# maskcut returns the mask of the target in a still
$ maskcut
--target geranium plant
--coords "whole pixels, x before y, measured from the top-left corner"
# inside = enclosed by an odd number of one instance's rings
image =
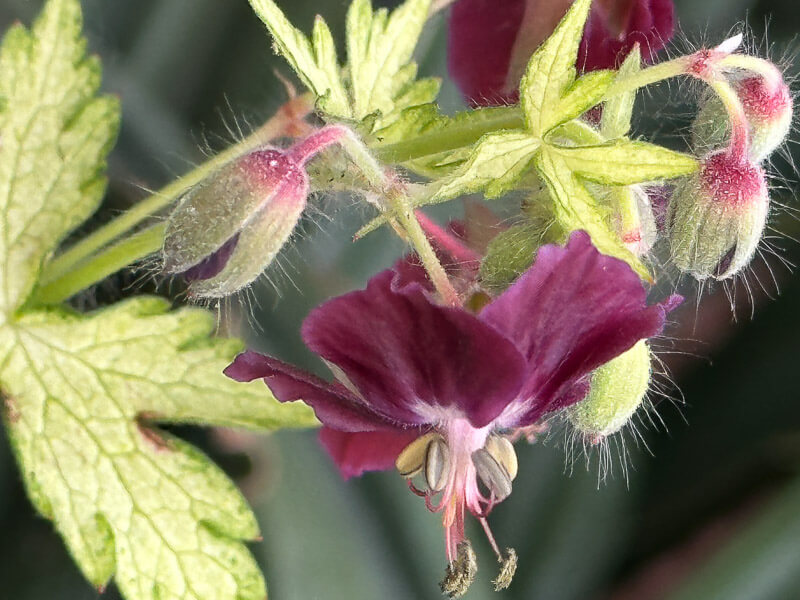
[[[444,528],[442,593],[454,598],[466,594],[485,558],[476,555],[465,528],[469,513],[480,523],[497,558],[496,590],[510,586],[519,564],[515,551],[496,541],[487,520],[492,509],[508,497],[520,468],[513,445],[563,423],[589,449],[618,434],[645,402],[656,360],[649,340],[662,333],[682,298],[658,284],[683,277],[706,282],[734,279],[749,267],[772,213],[766,163],[792,127],[792,96],[780,70],[768,60],[741,52],[742,34],[670,59],[659,53],[675,30],[670,0],[456,1],[450,10],[449,67],[470,108],[445,115],[436,102],[441,80],[418,77],[413,54],[428,19],[444,5],[407,0],[391,11],[353,0],[347,12],[343,59],[324,19],[318,17],[309,36],[291,23],[273,0],[249,0],[275,46],[305,88],[252,134],[89,234],[63,242],[98,208],[105,190],[105,162],[119,127],[119,99],[99,94],[100,63],[85,52],[79,0],[49,0],[31,29],[15,24],[0,47],[0,374],[7,430],[31,501],[54,525],[84,576],[100,590],[112,579],[127,599],[262,599],[266,585],[244,542],[259,538],[257,521],[233,483],[205,456],[158,425],[182,423],[239,427],[260,431],[321,426],[319,439],[345,478],[373,470],[396,469],[429,510],[441,514]],[[303,341],[331,370],[328,381],[214,335],[214,314],[199,307],[172,308],[165,298],[139,295],[90,313],[77,312],[69,300],[117,271],[145,261],[187,285],[189,301],[214,302],[244,292],[266,271],[292,236],[312,194],[350,193],[372,213],[354,241],[388,226],[408,244],[408,254],[371,278],[366,288],[330,300],[313,310],[302,326]],[[646,141],[631,125],[641,89],[680,77],[703,86],[688,145],[675,149]],[[493,235],[476,237],[471,219],[441,225],[424,208],[468,195],[491,207],[502,196],[515,207],[512,221],[481,215]]]

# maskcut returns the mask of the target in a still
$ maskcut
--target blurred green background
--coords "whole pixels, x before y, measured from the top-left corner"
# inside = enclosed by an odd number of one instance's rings
[[[772,301],[776,287],[761,260],[750,279],[756,306],[752,320],[745,290],[738,288],[739,322],[734,322],[725,294],[710,295],[699,307],[689,301],[661,347],[686,402],[660,402],[657,413],[665,424],[642,430],[647,448],[627,437],[630,469],[627,483],[616,460],[614,475],[598,486],[596,460],[587,471],[582,460],[566,466],[563,434],[556,432],[545,444],[519,445],[520,472],[513,495],[495,510],[491,519],[499,543],[517,548],[521,566],[510,590],[496,595],[489,588],[496,567],[479,531],[472,531],[482,569],[468,598],[652,600],[800,600],[800,279],[771,259],[780,294]],[[270,115],[286,96],[272,70],[289,71],[272,53],[266,31],[242,0],[83,0],[90,47],[103,58],[106,90],[121,95],[124,110],[122,134],[111,158],[109,201],[88,228],[108,219],[235,138]],[[265,571],[271,598],[285,600],[365,598],[436,599],[445,561],[440,523],[392,472],[343,483],[317,443],[314,432],[256,435],[182,428],[179,432],[211,454],[240,484],[257,511],[265,539],[251,547]],[[318,199],[297,240],[257,289],[258,305],[230,306],[228,322],[241,329],[251,345],[291,361],[318,368],[299,340],[298,327],[306,313],[323,299],[359,286],[400,254],[403,246],[385,231],[352,245],[348,239],[368,214],[344,197]],[[29,506],[5,438],[0,441],[0,600],[84,600],[99,596],[80,576],[50,525]],[[790,50],[800,22],[795,0],[685,0],[677,3],[683,39],[719,41],[745,15],[757,40],[770,39],[777,57]],[[638,124],[641,131],[680,141],[690,106],[679,101],[664,103],[655,95]],[[284,0],[281,4],[295,23],[308,30],[315,12],[325,16],[335,33],[341,32],[346,1]],[[76,301],[87,308],[156,287],[135,273],[119,275]],[[438,18],[427,30],[418,55],[424,74],[445,75],[444,21]],[[42,5],[39,1],[3,0],[0,10],[2,30],[15,20],[29,21]],[[794,175],[784,159],[775,163],[782,176],[776,200],[796,208]],[[796,236],[800,229],[789,210],[782,210],[773,221],[778,230]],[[799,245],[779,236],[774,241],[788,261],[800,261]],[[446,83],[441,102],[447,111],[459,108],[459,95]],[[103,597],[117,598],[112,588]]]

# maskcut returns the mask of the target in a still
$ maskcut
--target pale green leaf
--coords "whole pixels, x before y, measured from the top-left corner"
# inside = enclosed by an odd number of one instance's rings
[[[608,185],[625,185],[664,180],[691,174],[699,168],[697,159],[689,155],[673,151],[660,146],[644,142],[630,141],[622,139],[598,145],[575,147],[553,147],[552,150],[560,155],[569,169],[589,180]]]
[[[435,202],[465,194],[483,191],[488,198],[495,198],[511,190],[529,166],[540,146],[540,142],[524,131],[501,131],[483,136],[472,153],[468,162],[450,177],[443,180],[430,201]]]
[[[273,0],[250,0],[251,7],[266,25],[273,37],[277,51],[285,58],[301,80],[321,101],[320,108],[330,115],[346,118],[352,117],[350,102],[340,75],[335,49],[327,25],[319,18],[314,22],[313,43],[298,29],[291,24]]]
[[[553,210],[556,222],[566,231],[583,230],[589,233],[595,246],[603,253],[624,260],[642,277],[649,280],[651,277],[647,269],[633,253],[626,248],[610,226],[606,213],[568,166],[562,156],[555,152],[550,148],[544,148],[536,157],[536,168],[551,192],[553,200]]]
[[[251,511],[231,481],[201,453],[185,443],[155,428],[155,422],[208,423],[258,428],[312,425],[315,418],[304,405],[278,405],[262,383],[241,384],[228,379],[221,372],[238,350],[238,344],[208,338],[215,325],[208,312],[194,308],[170,312],[167,300],[140,297],[85,316],[59,310],[26,314],[0,330],[0,381],[6,400],[6,422],[28,491],[36,507],[51,520],[86,577],[99,587],[112,577],[127,600],[264,600],[264,583],[255,562],[241,541],[256,539],[259,530]]]
[[[613,139],[626,136],[630,130],[633,110],[635,102],[636,90],[630,90],[610,98],[604,105],[601,121],[601,132],[606,139]],[[616,77],[622,79],[634,75],[641,70],[641,52],[637,43],[621,65]]]
[[[537,136],[542,136],[558,123],[559,104],[562,97],[575,80],[576,73],[575,66],[580,42],[590,6],[592,0],[576,0],[552,34],[536,51],[529,62],[520,86],[521,105],[525,114],[528,128]]]
[[[416,75],[416,67],[409,63],[428,15],[431,0],[408,0],[390,14],[384,9],[373,12],[370,0],[353,0],[348,11],[347,20],[347,39],[348,63],[353,102],[353,114],[359,120],[376,111],[386,115],[393,111],[397,105],[396,99]],[[412,101],[419,103],[430,102],[432,98],[417,102],[420,98],[417,94]]]
[[[578,117],[599,103],[615,77],[615,72],[608,70],[597,70],[586,74],[579,78],[567,89],[554,114],[554,122],[549,125],[547,129],[551,129]]]
[[[100,62],[85,55],[85,42],[81,36],[81,14],[78,0],[50,0],[30,33],[21,25],[13,26],[6,35],[0,49],[0,95],[3,99],[0,115],[0,211],[3,221],[0,237],[0,323],[25,302],[35,283],[43,262],[65,236],[95,211],[102,197],[106,185],[103,173],[106,154],[116,135],[119,119],[119,108],[117,99],[96,96],[100,81]]]

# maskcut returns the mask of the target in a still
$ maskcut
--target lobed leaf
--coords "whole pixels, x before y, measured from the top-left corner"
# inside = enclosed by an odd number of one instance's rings
[[[21,25],[14,25],[4,37],[0,51],[0,158],[0,213],[3,225],[0,234],[0,324],[23,304],[32,291],[44,261],[69,232],[96,210],[105,189],[104,165],[106,155],[116,135],[119,121],[119,104],[116,98],[96,96],[100,82],[100,66],[98,60],[85,56],[85,42],[81,36],[81,14],[78,0],[50,0],[30,32]]]
[[[511,190],[529,166],[541,145],[539,140],[522,131],[501,131],[483,136],[471,154],[467,163],[455,173],[442,181],[430,202],[436,202],[466,194],[483,191],[488,198],[496,198]]]
[[[227,379],[220,373],[240,347],[235,342],[207,339],[214,328],[213,317],[206,311],[188,308],[169,313],[167,300],[142,297],[84,316],[62,310],[28,313],[0,331],[0,383],[6,398],[6,422],[31,500],[42,514],[50,518],[86,577],[97,586],[104,586],[112,575],[127,600],[264,600],[265,586],[257,565],[241,541],[256,539],[259,530],[250,509],[231,481],[201,453],[185,443],[155,428],[155,422],[207,423],[248,427],[305,426],[315,423],[313,416],[304,406],[283,407],[270,398],[263,385],[243,385]]]
[[[428,15],[431,0],[408,0],[390,14],[384,9],[373,12],[370,0],[353,0],[347,12],[347,41],[348,63],[353,104],[353,115],[359,120],[376,111],[388,116],[397,106],[404,107],[431,102],[438,92],[438,84],[431,80],[424,86],[408,93],[407,86],[416,78],[416,65],[409,63]],[[398,102],[405,93],[408,97]]]
[[[534,135],[541,137],[559,122],[559,104],[566,91],[575,82],[576,72],[575,65],[585,23],[588,16],[591,0],[576,0],[552,34],[536,51],[529,62],[520,86],[521,105],[526,117],[527,125]]]
[[[551,147],[553,152],[561,157],[568,168],[586,179],[606,185],[626,185],[663,180],[688,175],[698,170],[699,166],[697,159],[687,154],[676,152],[657,145],[643,142],[620,139],[601,144],[573,147]]]
[[[608,70],[600,70],[590,72],[576,80],[572,85],[567,88],[553,116],[553,122],[547,128],[551,129],[578,117],[599,103],[602,99],[615,77],[615,72]]]
[[[285,58],[301,80],[320,100],[320,108],[329,114],[344,118],[352,117],[350,102],[340,75],[335,49],[327,26],[321,18],[316,18],[313,35],[313,43],[298,29],[291,24],[273,0],[249,0],[253,9],[269,30],[273,37],[277,51]]]

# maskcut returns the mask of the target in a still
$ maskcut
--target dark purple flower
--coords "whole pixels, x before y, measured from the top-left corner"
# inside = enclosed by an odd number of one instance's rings
[[[473,106],[498,105],[517,102],[518,98],[518,84],[530,57],[536,49],[552,32],[571,4],[573,0],[459,0],[451,10],[448,39],[448,69],[465,98]],[[650,62],[671,38],[674,32],[674,9],[672,0],[594,0],[580,49],[577,65],[582,71],[616,67],[637,42],[641,45],[644,60]]]
[[[585,72],[600,69],[617,68],[635,45],[639,44],[644,62],[651,62],[657,54],[673,36],[675,27],[674,8],[672,0],[595,0],[590,15],[579,50],[578,67]]]
[[[305,343],[329,365],[336,379],[332,384],[271,358],[249,351],[238,356],[225,373],[240,382],[262,378],[281,402],[302,400],[311,406],[324,426],[320,438],[346,477],[396,464],[406,477],[422,472],[429,488],[422,492],[431,510],[443,512],[448,560],[452,566],[462,560],[465,509],[477,516],[489,531],[485,519],[493,505],[509,495],[517,460],[504,433],[538,423],[543,417],[581,400],[587,392],[587,374],[631,347],[639,340],[659,334],[664,324],[667,305],[646,305],[646,292],[636,274],[622,261],[598,253],[585,232],[574,232],[566,246],[542,246],[534,265],[511,286],[476,315],[464,309],[439,305],[413,271],[387,270],[372,278],[365,289],[334,298],[312,311],[301,328]]]

